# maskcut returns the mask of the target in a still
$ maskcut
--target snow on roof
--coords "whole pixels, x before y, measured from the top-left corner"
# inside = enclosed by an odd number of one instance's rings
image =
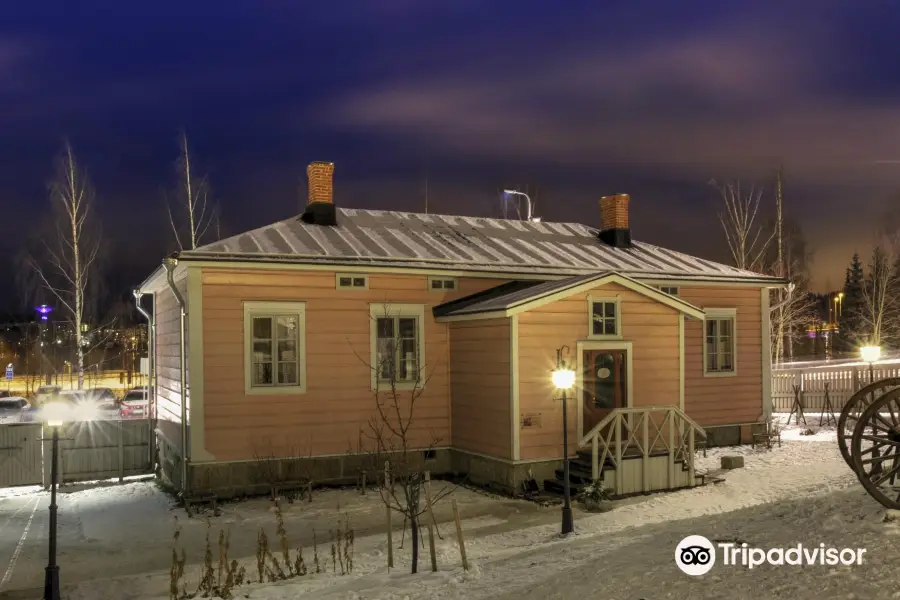
[[[455,316],[467,314],[484,313],[496,311],[502,311],[533,299],[539,298],[596,279],[602,278],[606,273],[595,273],[556,280],[541,282],[536,282],[532,285],[526,285],[531,282],[514,282],[522,285],[516,286],[499,286],[508,288],[504,290],[497,290],[501,293],[479,298],[475,298],[473,302],[465,303],[470,297],[460,299],[464,304],[455,306],[456,302],[452,302],[440,305],[433,309],[435,316]]]
[[[515,309],[521,309],[526,305],[568,290],[572,291],[586,284],[600,283],[604,280],[618,282],[638,291],[642,289],[652,294],[660,294],[670,305],[697,318],[702,314],[702,309],[681,300],[619,273],[613,272],[599,272],[543,282],[514,281],[476,294],[436,306],[433,310],[434,317],[470,315],[503,312]]]
[[[779,279],[717,263],[641,242],[633,242],[633,248],[614,248],[599,240],[597,229],[574,223],[530,222],[509,220],[386,211],[337,208],[337,226],[308,224],[295,217],[180,253],[182,260],[242,260],[354,265],[395,266],[441,270],[525,273],[553,275],[575,275],[608,271],[647,278],[749,280],[767,283],[780,283]]]

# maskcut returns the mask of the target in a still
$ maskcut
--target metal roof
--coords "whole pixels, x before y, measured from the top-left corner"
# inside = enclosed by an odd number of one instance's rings
[[[178,254],[181,260],[239,260],[364,266],[371,265],[461,271],[501,272],[558,276],[614,271],[623,275],[662,279],[747,280],[778,284],[781,280],[641,242],[633,242],[633,248],[614,248],[598,239],[598,229],[574,223],[531,222],[512,220],[342,208],[337,208],[337,226],[324,226],[305,223],[297,216]]]

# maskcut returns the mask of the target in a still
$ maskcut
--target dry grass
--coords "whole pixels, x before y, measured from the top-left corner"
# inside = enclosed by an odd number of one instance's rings
[[[292,550],[279,500],[274,500],[276,550],[274,554],[267,534],[262,526],[257,533],[256,557],[256,581],[247,578],[247,569],[234,559],[229,560],[229,532],[222,528],[218,535],[218,559],[215,563],[211,539],[211,523],[207,520],[207,531],[203,558],[198,586],[195,592],[188,593],[185,581],[185,551],[183,547],[179,549],[180,527],[177,522],[173,536],[172,563],[170,570],[170,600],[186,600],[196,598],[213,598],[230,599],[234,597],[235,589],[246,583],[271,583],[305,576],[310,572],[304,560],[302,546]],[[331,530],[331,545],[332,573],[346,575],[352,573],[353,567],[354,532],[347,517],[342,514],[338,505],[336,527]],[[316,575],[327,571],[327,558],[324,565],[319,556],[317,534],[313,529],[313,561]]]

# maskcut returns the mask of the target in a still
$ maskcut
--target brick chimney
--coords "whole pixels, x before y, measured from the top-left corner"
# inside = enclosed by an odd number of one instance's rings
[[[329,226],[333,226],[337,224],[335,207],[333,203],[333,180],[334,164],[327,162],[312,162],[307,166],[308,184],[308,203],[305,211],[301,218],[305,223]]]
[[[603,197],[599,201],[601,213],[601,223],[599,238],[608,245],[617,248],[631,248],[631,237],[629,223],[629,204],[630,198],[628,194],[617,194]]]

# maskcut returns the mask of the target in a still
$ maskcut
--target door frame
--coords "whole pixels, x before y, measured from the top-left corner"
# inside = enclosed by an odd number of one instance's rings
[[[578,400],[577,421],[577,434],[579,442],[583,437],[585,433],[583,429],[584,425],[583,392],[584,387],[583,376],[584,363],[583,358],[584,351],[595,350],[616,350],[625,352],[626,362],[626,407],[631,408],[633,404],[633,393],[632,342],[628,341],[606,341],[585,340],[576,342],[576,377],[575,388]]]

